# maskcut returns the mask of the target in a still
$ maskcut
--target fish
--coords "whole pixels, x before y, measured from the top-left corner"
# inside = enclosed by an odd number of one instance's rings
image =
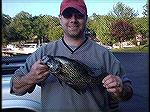
[[[56,76],[62,86],[63,86],[62,82],[63,82],[73,89],[79,94],[83,94],[85,93],[88,86],[98,85],[102,84],[102,82],[103,78],[109,73],[105,73],[98,75],[100,76],[93,76],[94,73],[92,72],[91,68],[82,62],[81,62],[77,60],[68,58],[64,56],[54,56],[46,55],[48,56],[44,56],[42,60],[44,64],[46,64],[48,66],[50,74]]]

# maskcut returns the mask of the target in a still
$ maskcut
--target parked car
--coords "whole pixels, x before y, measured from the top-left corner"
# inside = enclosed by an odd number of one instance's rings
[[[41,110],[41,92],[41,88],[38,86],[36,86],[35,90],[30,94],[28,93],[22,96],[18,96],[10,94],[10,81],[11,77],[15,70],[22,66],[25,61],[25,60],[27,57],[27,55],[22,55],[24,56],[19,55],[21,56],[12,56],[14,57],[4,56],[2,58],[2,90],[2,111],[5,112],[40,112]]]

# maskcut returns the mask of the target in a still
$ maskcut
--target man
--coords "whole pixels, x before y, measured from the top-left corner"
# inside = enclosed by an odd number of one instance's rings
[[[88,16],[87,15],[87,9],[85,4],[83,0],[63,0],[60,7],[60,14],[59,18],[64,32],[63,38],[54,42],[51,42],[43,46],[27,58],[25,65],[17,70],[12,78],[11,83],[11,94],[22,95],[26,93],[31,93],[36,85],[41,86],[41,95],[42,109],[44,112],[48,111],[48,112],[77,111],[103,112],[119,111],[118,105],[119,101],[123,101],[127,100],[131,98],[133,93],[132,89],[131,82],[126,76],[124,71],[119,61],[114,56],[111,52],[88,38],[85,34],[85,29]],[[110,73],[102,81],[104,87],[97,86],[89,87],[86,93],[82,94],[81,95],[77,93],[71,88],[65,84],[61,85],[59,82],[53,75],[49,74],[48,68],[41,60],[45,55],[58,56],[63,56],[80,61],[89,66],[94,73],[93,75],[97,76],[103,73]]]

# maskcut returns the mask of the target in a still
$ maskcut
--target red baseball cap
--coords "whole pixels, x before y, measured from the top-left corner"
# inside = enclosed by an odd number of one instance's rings
[[[74,8],[81,12],[82,14],[87,15],[87,8],[85,3],[84,0],[63,0],[60,6],[60,14],[62,14],[64,10],[70,7]]]

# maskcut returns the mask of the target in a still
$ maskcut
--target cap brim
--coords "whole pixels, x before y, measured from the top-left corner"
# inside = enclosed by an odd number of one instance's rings
[[[83,14],[86,15],[86,12],[79,7],[79,5],[74,5],[70,4],[72,5],[66,5],[66,6],[62,8],[60,13],[62,14],[65,10],[69,8],[73,8],[77,10]]]

